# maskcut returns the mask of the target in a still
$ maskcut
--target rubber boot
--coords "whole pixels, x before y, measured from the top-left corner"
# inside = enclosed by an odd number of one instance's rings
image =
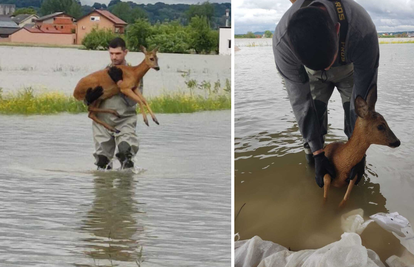
[[[102,155],[98,155],[97,162],[94,164],[96,164],[98,168],[96,169],[101,170],[108,170],[112,169],[112,167],[109,163],[110,161],[107,157]]]
[[[121,169],[126,169],[133,168],[134,166],[134,164],[132,160],[132,156],[131,147],[127,142],[123,141],[118,146],[118,152],[116,155],[121,164]]]
[[[306,160],[309,165],[314,165],[314,160],[312,152],[308,143],[305,143],[304,146],[305,156]]]

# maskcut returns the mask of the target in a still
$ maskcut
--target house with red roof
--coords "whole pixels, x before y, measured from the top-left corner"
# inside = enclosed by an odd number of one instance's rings
[[[77,27],[76,31],[77,35],[77,39],[76,43],[81,44],[83,39],[87,34],[91,32],[93,28],[104,29],[111,29],[115,33],[124,34],[127,23],[106,10],[98,9],[93,10],[93,11],[77,20]]]
[[[127,23],[125,22],[106,10],[93,10],[93,11],[77,20],[76,24],[74,18],[62,12],[57,12],[39,18],[34,20],[34,24],[28,24],[19,29],[16,24],[14,31],[10,32],[9,38],[6,39],[11,42],[24,43],[49,44],[56,45],[64,45],[81,44],[84,37],[91,32],[93,28],[106,29],[110,29],[115,33],[124,34]]]
[[[23,27],[9,36],[10,42],[23,43],[50,44],[55,45],[71,45],[76,43],[76,25],[74,22],[74,18],[68,15],[63,12],[55,12],[55,13],[44,16],[34,20],[35,24],[28,24]]]

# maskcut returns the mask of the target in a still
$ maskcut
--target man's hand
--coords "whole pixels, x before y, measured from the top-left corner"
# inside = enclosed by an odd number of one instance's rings
[[[85,101],[84,99],[85,104],[89,106],[91,104],[95,101],[101,96],[103,95],[103,89],[101,86],[97,86],[97,87],[93,89],[91,88],[88,89],[85,96]]]
[[[345,180],[349,183],[352,179],[353,180],[355,176],[357,176],[355,184],[356,185],[359,183],[365,171],[366,160],[366,156],[364,154],[364,156],[360,162],[352,168],[349,177]]]
[[[114,82],[118,84],[118,82],[123,80],[123,73],[122,69],[119,68],[115,66],[113,66],[109,68],[107,72],[108,74]]]
[[[316,154],[315,156],[314,154],[315,164],[315,179],[318,186],[322,188],[324,185],[323,177],[328,173],[333,179],[335,176],[335,169],[323,152]]]

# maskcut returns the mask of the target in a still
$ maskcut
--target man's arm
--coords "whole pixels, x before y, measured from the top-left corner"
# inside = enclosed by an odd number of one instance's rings
[[[305,69],[300,63],[295,61],[294,56],[291,51],[287,46],[288,45],[281,42],[273,47],[276,66],[283,78],[288,92],[289,99],[301,133],[306,142],[310,145],[312,152],[320,151],[323,147],[322,136],[320,129],[319,121],[310,90],[309,79]]]
[[[366,99],[370,88],[377,83],[378,74],[379,56],[379,48],[378,39],[376,31],[369,34],[364,37],[355,45],[354,50],[351,56],[354,66],[354,85],[352,94],[351,109],[351,126],[353,131],[355,123],[357,116],[355,112],[355,98],[359,95]]]

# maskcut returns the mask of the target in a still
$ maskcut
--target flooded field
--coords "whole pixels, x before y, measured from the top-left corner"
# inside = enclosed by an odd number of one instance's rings
[[[39,90],[44,89],[72,94],[77,82],[83,77],[98,70],[102,69],[110,63],[108,51],[91,51],[74,49],[30,47],[12,47],[0,46],[0,52],[2,56],[0,60],[0,87],[5,92],[15,91],[24,87],[31,86]],[[144,96],[156,96],[164,92],[183,90],[188,90],[185,81],[195,80],[199,83],[205,81],[213,84],[218,81],[224,86],[227,79],[231,80],[231,56],[167,54],[158,53],[160,71],[149,70],[144,79]],[[137,65],[144,59],[143,52],[129,52],[126,58],[131,65]]]
[[[48,116],[0,116],[2,127],[0,131],[0,177],[2,184],[0,191],[1,214],[0,219],[0,266],[204,266],[229,266],[231,253],[231,151],[231,120],[230,111],[173,115],[157,114],[160,126],[147,127],[139,120],[137,131],[140,139],[140,150],[137,156],[137,165],[146,170],[138,174],[94,171],[94,165],[91,123],[86,114],[72,115],[67,114]]]
[[[398,148],[394,149],[372,145],[367,152],[367,163],[366,176],[353,190],[349,201],[343,209],[337,209],[346,189],[331,189],[327,205],[322,205],[323,191],[315,184],[313,168],[307,165],[302,147],[302,140],[281,78],[276,69],[271,45],[249,47],[250,39],[236,39],[236,45],[241,48],[235,55],[235,215],[235,232],[240,234],[242,239],[248,239],[256,235],[282,245],[295,251],[304,249],[319,248],[329,243],[339,240],[342,233],[340,222],[341,215],[353,209],[362,208],[365,213],[365,220],[370,215],[380,212],[398,212],[414,223],[414,184],[412,151],[414,147],[414,99],[414,83],[412,59],[414,55],[414,44],[394,44],[380,45],[381,54],[379,71],[377,111],[383,115],[391,128],[403,144]],[[363,245],[377,252],[383,261],[391,255],[401,255],[404,249],[393,235],[372,223],[362,235]],[[346,137],[343,131],[343,111],[339,93],[335,91],[329,103],[329,132],[326,142],[345,141]]]

